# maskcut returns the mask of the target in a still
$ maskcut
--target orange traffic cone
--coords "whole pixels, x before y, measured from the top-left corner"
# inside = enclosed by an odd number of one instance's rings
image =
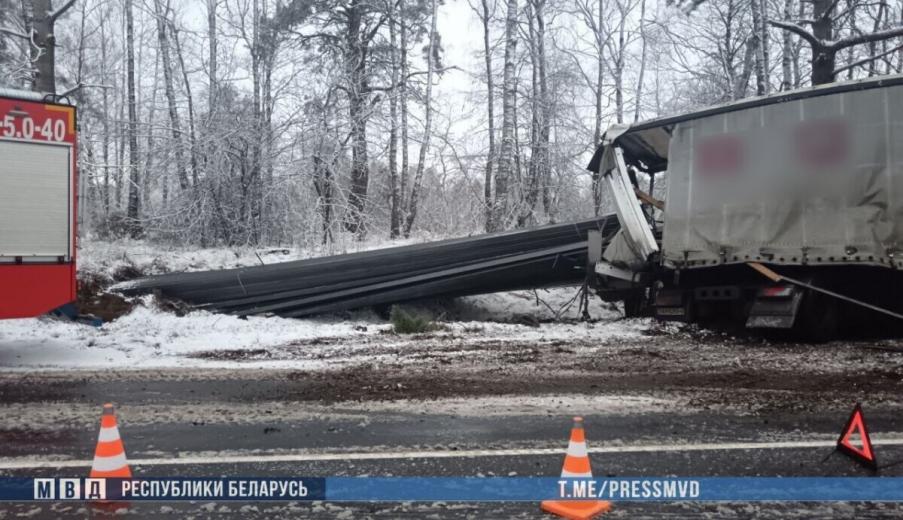
[[[582,417],[575,417],[568,447],[561,475],[562,478],[592,478],[592,475],[585,437]],[[572,520],[588,520],[611,509],[611,503],[607,501],[548,500],[541,502],[541,510]]]
[[[124,448],[118,429],[117,422],[112,404],[108,403],[103,405],[103,412],[98,440],[90,473],[90,478],[131,478],[132,474],[128,465]]]

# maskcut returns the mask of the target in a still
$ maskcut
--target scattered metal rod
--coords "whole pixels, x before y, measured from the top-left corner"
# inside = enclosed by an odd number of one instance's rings
[[[587,236],[590,231],[599,231],[607,239],[615,234],[620,226],[616,215],[606,215],[590,220],[441,241],[264,265],[203,272],[173,273],[149,277],[121,284],[113,289],[128,295],[138,295],[154,291],[201,308],[241,315],[273,313],[284,316],[303,316],[436,297],[448,297],[541,287],[554,284],[579,284],[586,278]]]

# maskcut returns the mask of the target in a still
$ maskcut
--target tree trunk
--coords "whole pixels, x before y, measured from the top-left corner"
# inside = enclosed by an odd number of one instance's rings
[[[604,23],[604,5],[603,0],[597,0],[597,18],[595,22],[594,38],[596,46],[596,62],[597,72],[596,85],[594,91],[595,110],[594,127],[594,146],[601,144],[602,134],[603,102],[603,84],[605,63],[604,58],[605,38],[603,33]],[[592,172],[592,180],[594,215],[598,216],[601,210],[602,190],[601,176],[599,172]]]
[[[267,232],[276,228],[269,226],[267,195],[272,184],[274,168],[273,159],[273,146],[274,140],[272,124],[273,106],[274,106],[272,80],[273,70],[279,46],[277,31],[269,17],[268,1],[263,0],[261,16],[261,44],[262,48],[260,61],[262,81],[261,106],[261,129],[259,142],[260,171],[258,182],[258,221],[259,231],[258,241],[271,239]]]
[[[618,39],[618,47],[615,56],[615,90],[616,120],[619,124],[624,122],[624,103],[623,80],[623,75],[625,64],[626,30],[627,15],[625,7],[622,3],[625,0],[617,0],[617,7],[619,12]]]
[[[640,13],[640,34],[642,46],[640,68],[637,82],[636,95],[634,117],[634,122],[639,121],[642,105],[643,84],[646,66],[647,56],[647,40],[645,18],[646,0],[641,0]]]
[[[765,94],[770,93],[770,45],[768,27],[769,27],[768,14],[768,0],[759,0],[760,11],[761,15],[760,34],[760,41],[762,52],[763,73],[764,77],[764,86]]]
[[[877,42],[869,42],[869,56],[871,59],[868,66],[868,76],[871,77],[878,74],[878,60],[876,59],[878,46],[877,47]],[[879,5],[877,14],[875,18],[872,31],[876,32],[882,29],[882,25],[886,11],[887,5],[885,1],[882,1]],[[886,40],[882,41],[882,45],[886,47]],[[883,53],[886,49],[882,49]]]
[[[102,127],[103,137],[102,148],[103,172],[102,201],[104,218],[105,222],[109,218],[110,204],[110,138],[109,89],[103,87],[102,92]],[[107,78],[107,49],[106,26],[106,17],[102,17],[99,26],[101,42],[101,77]]]
[[[146,119],[144,123],[147,130],[146,135],[146,145],[145,149],[146,155],[143,171],[141,190],[140,189],[142,203],[145,213],[150,209],[151,181],[156,179],[152,175],[154,164],[155,153],[154,140],[156,127],[155,121],[157,102],[157,95],[159,79],[160,56],[158,52],[154,57],[155,61],[154,68],[152,88],[150,90],[151,94],[150,105]],[[166,173],[165,169],[160,177],[161,185],[166,186]],[[168,193],[164,187],[163,196],[168,198]],[[139,69],[141,69],[139,60]]]
[[[208,123],[212,120],[216,105],[217,99],[217,45],[216,22],[216,12],[218,0],[207,0],[208,44],[209,48],[208,79]]]
[[[803,42],[801,38],[797,38],[797,41],[794,46],[793,63],[794,84],[793,84],[794,88],[799,88],[802,83],[802,77],[800,59]],[[806,13],[806,2],[799,0],[798,3],[798,18],[803,19]]]
[[[82,236],[88,231],[85,221],[85,217],[89,210],[94,210],[98,194],[96,189],[97,169],[97,164],[94,153],[93,139],[84,139],[83,148],[86,157],[76,157],[79,163],[78,190],[77,213],[76,217],[78,233]],[[81,84],[84,76],[86,33],[85,35],[87,5],[82,3],[79,29],[75,83]],[[73,95],[76,105],[83,105],[85,101],[83,91],[79,89]],[[83,123],[81,129],[82,135],[92,135],[87,124]]]
[[[181,123],[177,109],[169,44],[169,38],[166,32],[168,24],[167,20],[168,16],[169,6],[164,9],[162,5],[162,0],[154,0],[154,7],[157,24],[159,48],[161,56],[164,79],[164,84],[170,120],[176,171],[180,188],[184,191],[189,188],[189,183],[184,158]]]
[[[793,57],[792,39],[790,31],[783,31],[782,38],[782,81],[780,90],[785,91],[790,90],[793,83],[792,63]],[[785,0],[783,10],[783,21],[787,22],[791,21],[792,0]]]
[[[261,204],[262,142],[263,137],[261,91],[262,87],[261,72],[261,29],[260,0],[252,0],[252,32],[250,46],[252,66],[252,105],[253,131],[249,137],[250,147],[246,196],[248,200],[242,202],[247,208],[248,240],[254,244],[259,243],[261,228],[260,216]]]
[[[127,70],[128,126],[129,156],[129,183],[127,215],[129,229],[131,236],[138,237],[141,233],[141,225],[139,221],[141,201],[139,191],[141,186],[138,162],[137,110],[135,92],[134,33],[134,24],[132,10],[132,0],[125,0],[126,22]]]
[[[393,90],[390,101],[390,128],[388,148],[389,160],[389,191],[390,213],[390,238],[395,239],[401,235],[401,219],[400,192],[398,184],[398,166],[397,162],[398,146],[398,92]],[[390,38],[391,79],[394,90],[399,88],[400,75],[398,59],[397,34],[396,26],[399,12],[392,6],[392,19],[389,24]],[[401,23],[405,23],[402,18]]]
[[[746,41],[743,65],[740,76],[735,82],[732,94],[732,100],[740,99],[745,97],[750,77],[755,66],[755,57],[757,44],[755,35],[751,35]]]
[[[761,38],[763,30],[762,26],[763,22],[762,20],[760,2],[765,0],[750,0],[750,6],[753,23],[753,34],[749,40],[749,45],[753,45],[754,49],[754,66],[756,77],[756,94],[760,96],[766,94],[766,84],[767,80],[766,75],[764,59],[764,45]]]
[[[546,0],[534,0],[537,23],[537,49],[539,69],[539,88],[540,96],[539,147],[538,173],[539,187],[542,198],[543,208],[550,219],[554,219],[554,211],[551,204],[551,175],[550,146],[552,103],[549,93],[545,44],[546,23],[545,12]]]
[[[321,217],[321,243],[326,246],[332,239],[331,229],[332,225],[332,212],[334,204],[334,177],[333,173],[338,155],[337,151],[331,150],[328,144],[329,140],[329,131],[328,124],[332,115],[330,106],[324,105],[322,111],[322,134],[314,145],[315,149],[313,153],[314,179],[314,186],[317,194]]]
[[[528,0],[525,12],[529,24],[528,29],[532,75],[531,131],[530,142],[531,156],[528,164],[527,183],[525,194],[524,206],[518,219],[518,227],[533,224],[537,221],[535,213],[537,203],[540,199],[547,214],[551,214],[550,183],[549,142],[551,130],[551,104],[548,93],[548,82],[546,70],[545,39],[545,0]]]
[[[836,56],[836,50],[818,44],[812,46],[811,52],[812,84],[817,85],[834,82],[834,72]],[[835,4],[833,0],[812,0],[813,6],[814,22],[812,26],[812,34],[821,42],[833,40],[833,12]]]
[[[483,41],[487,87],[488,148],[484,178],[484,188],[483,199],[485,207],[485,226],[488,231],[490,227],[492,202],[492,183],[493,165],[495,158],[495,131],[494,98],[494,86],[490,40],[490,7],[487,0],[481,0],[482,10],[480,14],[483,31]]]
[[[195,115],[193,97],[189,78],[183,55],[178,32],[172,23],[170,25],[171,30],[182,77],[183,84],[186,93],[188,112],[189,135],[190,147],[190,161],[192,176],[192,185],[197,189],[199,181],[197,141],[195,126]]]
[[[28,35],[33,34],[34,29],[33,16],[32,14],[33,8],[31,0],[20,0],[23,26],[23,34]],[[34,49],[26,40],[22,47],[22,54],[27,62],[33,59],[33,55]],[[34,89],[34,75],[29,71],[25,71],[24,77],[23,88]]]
[[[425,97],[424,136],[420,147],[417,167],[413,181],[412,189],[404,229],[404,237],[409,237],[411,231],[417,215],[419,198],[422,187],[422,179],[425,167],[426,155],[429,148],[431,137],[432,110],[431,106],[432,98],[433,76],[435,68],[436,37],[438,9],[436,0],[432,0],[431,7],[431,24],[427,53],[427,81]]]
[[[399,183],[399,205],[403,214],[406,206],[408,177],[409,171],[409,148],[407,91],[408,63],[407,53],[408,47],[407,34],[408,34],[405,16],[405,0],[399,0],[400,24],[400,73],[402,79],[399,94],[399,99],[401,118],[401,149],[402,159]]]
[[[33,79],[32,87],[34,91],[52,94],[56,94],[55,77],[55,54],[56,42],[54,32],[55,21],[52,15],[52,9],[51,0],[32,0],[32,20],[35,45],[29,45],[32,61],[36,72]]]
[[[118,133],[117,150],[117,162],[115,184],[115,200],[117,212],[123,208],[123,189],[125,184],[127,159],[125,154],[127,149],[128,139],[127,100],[119,98],[118,110],[117,129]],[[124,69],[120,81],[120,86],[119,93],[127,93],[127,74]]]
[[[539,183],[539,164],[540,158],[539,143],[541,108],[539,81],[539,66],[537,45],[536,24],[538,20],[538,13],[534,13],[534,0],[527,0],[524,11],[528,27],[527,42],[529,46],[529,52],[531,76],[530,98],[531,106],[531,122],[529,142],[530,156],[527,166],[527,173],[525,185],[522,189],[523,193],[523,206],[520,211],[517,222],[517,227],[523,227],[533,221],[536,202],[538,197]]]
[[[367,98],[368,90],[366,65],[367,59],[367,43],[361,38],[363,9],[362,0],[354,0],[347,9],[346,44],[345,66],[349,85],[348,91],[349,99],[349,114],[352,130],[352,146],[351,185],[349,195],[349,207],[345,222],[346,229],[362,238],[365,231],[363,222],[369,181],[369,165],[367,145]]]
[[[507,0],[507,9],[505,33],[505,49],[503,87],[503,108],[502,139],[495,181],[496,186],[490,230],[495,231],[507,228],[508,197],[508,184],[512,174],[515,151],[515,132],[516,88],[515,67],[517,40],[518,6],[517,0]]]

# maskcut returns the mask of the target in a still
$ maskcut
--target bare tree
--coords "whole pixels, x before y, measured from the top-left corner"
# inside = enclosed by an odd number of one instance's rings
[[[336,10],[345,23],[343,57],[345,71],[348,82],[346,92],[349,98],[349,111],[352,133],[351,187],[349,193],[349,212],[345,221],[346,229],[360,236],[365,232],[364,223],[364,212],[367,202],[369,183],[369,161],[367,137],[367,127],[369,116],[370,79],[369,68],[370,45],[386,18],[382,16],[373,21],[373,13],[369,3],[362,0],[352,0]]]
[[[503,106],[502,139],[495,179],[495,191],[492,212],[489,229],[493,231],[503,229],[507,226],[508,198],[508,189],[509,181],[514,170],[515,148],[515,130],[516,122],[515,115],[517,90],[515,72],[515,64],[517,45],[518,1],[514,0],[507,0],[507,9],[505,29],[505,46],[503,92]]]
[[[399,101],[397,92],[393,92],[390,101],[390,130],[388,147],[389,161],[389,176],[390,238],[396,238],[400,236],[402,223],[401,212],[401,190],[399,185],[397,157],[398,153],[398,109]],[[391,18],[389,22],[390,41],[391,80],[393,85],[398,85],[401,77],[398,53],[397,28],[400,24],[404,24],[403,20],[399,21],[399,11],[392,1],[388,0],[389,4],[387,8],[391,14]]]
[[[136,99],[134,46],[134,23],[132,5],[132,0],[125,0],[126,30],[127,64],[126,77],[127,75],[129,167],[129,182],[127,214],[129,229],[132,236],[136,237],[141,234],[140,213],[141,201],[139,192],[141,187],[138,163],[138,129]]]
[[[207,22],[209,55],[208,60],[208,122],[213,117],[216,107],[217,98],[216,94],[217,80],[217,19],[216,21],[218,0],[207,0]]]
[[[834,82],[837,73],[849,67],[836,68],[836,58],[838,52],[851,47],[867,43],[878,42],[903,35],[903,25],[870,33],[852,34],[846,38],[835,39],[835,34],[838,24],[845,12],[837,13],[838,0],[812,0],[813,10],[813,18],[808,23],[813,27],[811,31],[794,22],[771,20],[770,24],[797,35],[808,43],[811,48],[812,85],[816,85]],[[854,66],[862,65],[872,61],[879,56],[871,56]]]
[[[408,25],[406,21],[406,0],[399,0],[400,26],[399,30],[400,46],[400,76],[398,88],[401,122],[401,145],[402,159],[399,183],[399,206],[405,211],[409,170],[409,130],[408,89],[409,66],[408,61]]]
[[[31,0],[32,5],[33,41],[31,58],[36,70],[33,81],[33,90],[41,92],[56,94],[56,78],[55,69],[56,39],[54,28],[58,19],[74,4],[75,0],[70,0],[55,10],[52,7],[51,0]]]
[[[485,75],[487,83],[487,120],[488,130],[487,134],[488,148],[485,167],[483,189],[483,201],[485,208],[485,225],[488,230],[492,216],[491,211],[492,205],[492,190],[493,168],[496,153],[495,132],[495,124],[494,77],[492,63],[492,48],[490,44],[491,34],[491,22],[496,3],[488,0],[480,0],[479,9],[471,3],[471,9],[476,13],[480,20],[483,33],[483,50],[485,66]]]
[[[766,44],[762,39],[763,31],[762,8],[760,4],[766,0],[750,0],[750,7],[753,24],[753,29],[749,44],[752,48],[756,78],[756,95],[764,95],[767,91],[767,69],[765,61]]]
[[[189,184],[182,143],[181,121],[177,110],[171,58],[170,53],[169,38],[167,34],[169,5],[163,6],[161,0],[154,0],[154,9],[157,25],[158,39],[163,71],[165,92],[167,100],[171,129],[176,172],[180,188],[184,190],[188,189]]]
[[[518,227],[535,221],[535,211],[537,202],[541,194],[544,207],[548,212],[548,188],[550,173],[549,157],[550,117],[550,102],[549,98],[545,46],[545,0],[527,0],[526,13],[528,20],[528,39],[531,68],[532,89],[531,96],[531,155],[528,168],[528,176],[523,205],[518,221]]]
[[[404,229],[404,237],[409,236],[418,211],[418,206],[427,152],[430,145],[432,118],[432,100],[433,78],[434,72],[437,68],[436,63],[438,59],[437,32],[437,19],[438,15],[437,0],[431,0],[431,18],[429,40],[427,51],[427,70],[426,91],[424,103],[424,134],[419,151],[419,155],[408,206]]]
[[[170,27],[182,77],[183,86],[185,90],[188,112],[188,118],[190,149],[190,161],[192,176],[192,185],[197,189],[199,182],[198,148],[195,125],[195,114],[194,103],[191,84],[186,66],[179,35],[179,31],[176,29],[175,24],[171,22]]]
[[[794,55],[793,51],[792,34],[788,31],[783,31],[782,38],[782,58],[781,62],[782,68],[782,80],[780,90],[783,91],[789,90],[793,84],[793,75],[792,66]],[[791,22],[793,0],[784,0],[782,17],[785,22]]]
[[[640,0],[640,35],[642,48],[640,66],[637,83],[634,110],[634,122],[639,121],[642,105],[643,84],[646,70],[648,42],[646,28],[646,0]]]
[[[103,215],[105,219],[109,219],[110,207],[110,142],[111,138],[110,131],[110,98],[109,89],[103,88],[102,93],[102,150],[103,170],[102,201]],[[108,44],[106,22],[106,17],[104,17],[99,26],[101,42],[100,43],[101,59],[100,68],[101,76],[107,78],[108,54]]]
[[[583,61],[579,55],[572,52],[568,52],[578,68],[592,94],[594,108],[592,145],[596,147],[601,141],[603,126],[603,111],[606,98],[604,75],[607,64],[605,53],[608,40],[605,23],[606,13],[604,0],[575,0],[575,13],[589,31],[591,36],[592,61],[595,68],[594,75],[584,69]],[[598,172],[592,172],[592,197],[594,214],[598,215],[601,209],[602,191],[601,178]]]

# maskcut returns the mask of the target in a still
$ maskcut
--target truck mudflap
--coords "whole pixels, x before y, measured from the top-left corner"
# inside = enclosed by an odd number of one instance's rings
[[[746,323],[746,328],[792,329],[794,325],[802,302],[805,291],[790,284],[764,287],[758,290],[750,310]]]
[[[688,322],[692,321],[692,300],[684,291],[677,289],[661,289],[656,293],[655,300],[655,317],[660,320],[667,321],[675,321]]]

